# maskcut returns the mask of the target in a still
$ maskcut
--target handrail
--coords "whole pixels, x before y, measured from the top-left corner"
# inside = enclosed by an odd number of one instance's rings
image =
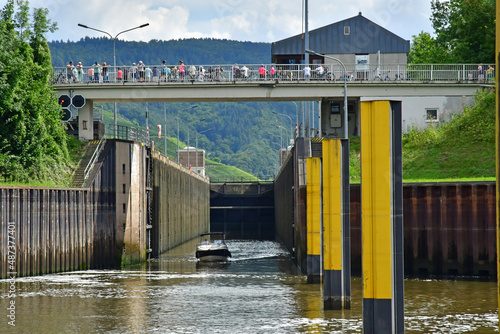
[[[98,158],[100,153],[103,149],[106,138],[103,136],[99,142],[97,147],[87,165],[84,172],[84,184],[87,179],[94,166],[94,165]]]
[[[97,75],[90,75],[94,66],[82,66],[81,71],[69,69],[65,67],[53,67],[52,83],[56,85],[82,84],[91,85],[116,84],[127,85],[134,84],[155,84],[160,85],[182,83],[206,82],[216,84],[222,82],[254,82],[270,80],[287,81],[317,82],[321,80],[331,82],[347,80],[360,81],[415,81],[432,82],[436,81],[485,82],[494,79],[495,64],[389,64],[379,65],[345,63],[347,74],[344,78],[344,71],[339,64],[264,64],[228,65],[187,65],[185,70],[182,74],[176,65],[167,65],[168,70],[164,72],[163,65],[146,65],[140,69],[135,66],[107,66],[106,74],[102,75],[102,67],[98,67],[101,73]],[[118,78],[117,68],[122,70],[121,78]],[[310,77],[306,75],[308,66],[310,71]],[[258,72],[263,65],[265,71]],[[318,67],[322,65],[323,71]]]
[[[263,180],[256,177],[247,177],[227,176],[228,177],[220,176],[213,176],[215,177],[210,177],[210,182],[213,183],[273,183],[275,179],[265,179]]]
[[[116,131],[106,131],[105,138],[112,139],[119,139],[133,141],[137,141],[142,143],[149,147],[150,144],[149,139],[146,131],[138,128],[127,127],[129,126],[116,125]]]
[[[134,141],[138,141],[148,146],[147,134],[144,130],[117,125],[116,138],[114,135],[115,131],[111,131],[111,134],[105,133],[99,142],[88,164],[84,171],[84,184],[89,176],[102,150],[107,139],[121,139]]]

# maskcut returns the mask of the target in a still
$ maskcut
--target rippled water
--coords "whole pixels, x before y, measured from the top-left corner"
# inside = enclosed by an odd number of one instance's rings
[[[352,309],[347,311],[323,311],[321,286],[306,284],[306,277],[299,274],[284,250],[278,243],[267,241],[226,241],[233,257],[229,263],[216,265],[200,265],[193,256],[196,240],[182,246],[143,266],[126,270],[95,270],[16,279],[16,327],[7,325],[8,281],[2,281],[2,314],[0,326],[0,333],[233,333],[362,333],[361,302],[361,278],[352,278]],[[405,333],[498,333],[496,282],[425,280],[405,280]]]

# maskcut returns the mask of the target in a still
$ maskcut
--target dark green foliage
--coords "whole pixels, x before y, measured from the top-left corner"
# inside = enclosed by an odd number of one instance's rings
[[[431,37],[429,33],[423,32],[413,38],[411,49],[409,56],[409,62],[416,63],[495,63],[495,0],[453,0],[449,1],[433,0],[431,4],[432,14],[431,19],[436,37]]]
[[[408,56],[408,62],[416,64],[431,64],[440,63],[444,64],[450,62],[450,56],[445,46],[440,45],[437,43],[435,38],[430,35],[430,33],[422,31],[419,35],[414,35],[412,40],[410,52]]]
[[[5,178],[14,178],[23,182],[45,180],[60,181],[68,171],[68,155],[65,130],[60,120],[61,111],[49,80],[51,72],[51,60],[45,34],[55,28],[47,18],[47,9],[35,9],[31,20],[33,24],[29,24],[29,8],[26,1],[20,1],[17,13],[15,15],[14,1],[8,1],[3,9],[0,24],[0,177]]]
[[[290,119],[272,113],[272,111],[288,115],[295,121],[295,106],[291,103],[284,102],[250,103],[197,103],[198,108],[190,108],[195,104],[181,103],[148,103],[148,109],[150,113],[149,126],[156,150],[164,153],[164,138],[157,139],[157,124],[162,124],[162,136],[167,134],[169,138],[177,139],[177,115],[179,115],[180,149],[188,144],[194,147],[196,143],[196,133],[211,129],[198,136],[198,148],[206,150],[208,159],[228,165],[237,167],[262,179],[266,178],[274,173],[275,166],[278,162],[278,150],[282,136],[284,146],[291,133]],[[133,103],[118,104],[119,116],[118,123],[129,126],[145,128],[145,104]],[[113,104],[104,104],[105,123],[109,129],[113,121]],[[173,144],[170,140],[167,145],[170,158],[175,158],[176,140]],[[168,117],[165,125],[165,109]],[[279,129],[277,125],[282,126],[286,131]]]
[[[479,63],[483,62],[490,63],[495,63],[494,51],[495,43],[495,0],[453,0],[449,1],[432,1],[431,6],[432,12],[431,21],[436,34],[436,41],[439,46],[448,50],[452,62],[461,63]]]

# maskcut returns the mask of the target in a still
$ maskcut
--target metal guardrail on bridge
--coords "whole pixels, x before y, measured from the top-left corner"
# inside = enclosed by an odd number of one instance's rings
[[[210,182],[213,183],[270,183],[274,182],[274,179],[267,179],[263,180],[255,178],[247,177],[210,177]]]
[[[309,81],[313,82],[324,81],[331,82],[347,80],[352,81],[366,81],[370,82],[397,81],[434,82],[444,81],[461,82],[486,82],[494,80],[495,64],[392,64],[379,66],[375,65],[366,65],[346,64],[347,75],[345,77],[343,69],[339,64],[261,64],[239,65],[187,65],[184,71],[180,71],[179,65],[159,65],[151,64],[142,66],[124,65],[115,67],[101,65],[74,67],[54,67],[52,75],[52,82],[56,85],[63,85],[75,83],[92,85],[107,84],[132,84],[143,83],[163,85],[168,84],[203,82],[253,82],[274,80],[283,81]],[[306,74],[308,67],[310,75]]]

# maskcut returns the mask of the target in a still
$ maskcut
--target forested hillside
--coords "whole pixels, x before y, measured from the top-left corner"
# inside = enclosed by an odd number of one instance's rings
[[[179,123],[180,141],[194,147],[196,142],[197,133],[206,131],[198,136],[198,147],[206,150],[208,159],[222,162],[227,165],[235,166],[260,178],[266,178],[273,174],[278,160],[278,151],[282,137],[284,146],[292,134],[290,119],[272,113],[289,114],[295,123],[295,107],[291,102],[232,103],[148,103],[148,109],[150,114],[149,123],[152,139],[157,150],[164,151],[164,138],[157,139],[157,125],[162,124],[162,134],[170,137],[177,138],[177,115],[179,115]],[[145,128],[146,124],[145,113],[146,103],[123,103],[118,105],[119,113],[118,124]],[[113,121],[112,116],[113,104],[104,104],[105,116],[105,124],[111,125]],[[167,120],[165,124],[165,111]]]
[[[289,115],[293,120],[294,127],[296,108],[292,103],[287,102],[263,103],[198,103],[196,108],[189,108],[196,104],[168,103],[148,103],[148,109],[150,113],[149,125],[152,136],[156,135],[157,123],[162,125],[162,132],[170,137],[177,138],[177,114],[179,118],[180,141],[187,144],[189,139],[190,146],[195,146],[197,132],[208,131],[198,136],[198,147],[207,150],[208,158],[239,168],[261,178],[267,178],[275,172],[281,139],[284,147],[290,135],[292,124],[288,118],[274,114],[275,112]],[[160,64],[164,59],[170,64],[175,64],[182,60],[187,64],[252,64],[269,63],[271,44],[211,39],[185,39],[170,41],[130,42],[116,41],[117,64],[131,64],[140,60],[147,64]],[[50,43],[53,66],[63,66],[70,61],[77,62],[87,65],[95,62],[113,64],[113,41],[107,38],[85,38],[77,42],[68,42],[56,41]],[[119,113],[118,124],[146,128],[145,110],[147,106],[143,103],[123,103],[118,105]],[[112,124],[112,104],[104,104],[105,122],[108,126]],[[164,139],[155,139],[155,149],[164,150]],[[167,120],[165,124],[165,113]]]
[[[271,44],[265,43],[243,42],[207,38],[205,39],[187,39],[166,41],[152,40],[148,42],[136,42],[116,41],[116,59],[117,65],[130,65],[141,60],[146,64],[161,64],[164,59],[169,64],[176,64],[181,60],[186,64],[230,64],[235,62],[248,64],[269,63],[271,56]],[[71,61],[76,63],[81,62],[85,67],[96,62],[101,63],[113,64],[113,41],[108,38],[90,38],[86,37],[77,42],[54,41],[49,43],[53,66],[64,66]]]

